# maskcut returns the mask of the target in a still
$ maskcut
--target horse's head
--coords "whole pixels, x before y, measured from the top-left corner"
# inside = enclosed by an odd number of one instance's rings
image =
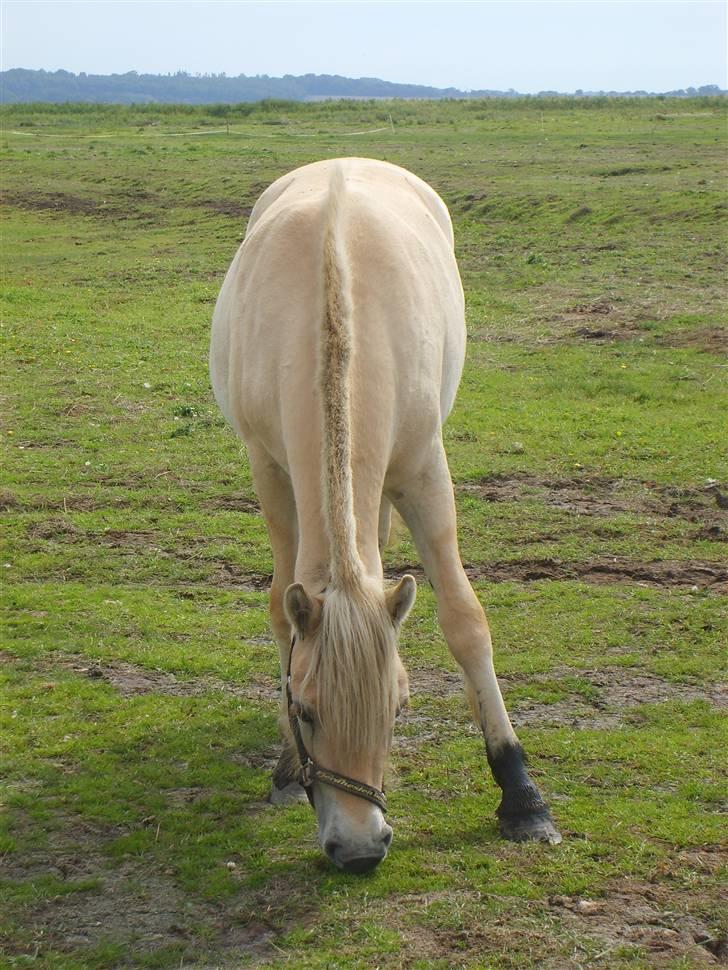
[[[295,633],[295,646],[291,654],[289,689],[290,719],[294,739],[297,733],[299,750],[312,761],[310,791],[317,816],[319,839],[329,859],[346,872],[364,872],[373,868],[385,857],[392,838],[392,829],[384,819],[382,791],[396,713],[408,700],[408,680],[397,650],[399,628],[414,603],[417,587],[412,576],[405,576],[394,589],[383,590],[368,584],[352,590],[333,589],[312,597],[298,582],[287,589],[283,603]]]

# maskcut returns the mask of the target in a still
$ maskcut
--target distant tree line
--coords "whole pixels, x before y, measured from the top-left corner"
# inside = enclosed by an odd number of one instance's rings
[[[375,78],[354,79],[336,75],[313,75],[270,77],[265,75],[229,77],[225,74],[191,75],[185,72],[163,75],[139,74],[133,71],[123,74],[101,75],[56,71],[13,69],[0,73],[0,101],[7,103],[52,102],[143,104],[148,103],[208,104],[227,104],[258,101],[272,98],[293,101],[319,100],[329,98],[436,99],[500,97],[524,97],[516,91],[481,90],[464,92],[455,88],[438,88],[413,84],[399,84]],[[672,97],[689,97],[727,94],[717,84],[658,93]],[[655,93],[644,91],[619,92],[576,90],[575,97],[615,95],[640,97]],[[537,96],[560,96],[554,91],[542,91]]]

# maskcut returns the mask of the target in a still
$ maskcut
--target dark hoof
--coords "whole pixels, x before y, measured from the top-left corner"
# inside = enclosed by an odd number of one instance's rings
[[[304,788],[297,782],[293,780],[282,788],[278,788],[274,784],[268,800],[270,804],[277,806],[284,806],[308,801]]]
[[[516,842],[535,841],[545,842],[554,845],[561,843],[562,837],[556,828],[548,810],[544,810],[521,815],[499,815],[499,827],[500,833],[505,839]]]

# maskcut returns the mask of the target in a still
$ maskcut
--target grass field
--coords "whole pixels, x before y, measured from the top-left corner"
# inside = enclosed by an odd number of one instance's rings
[[[233,968],[262,962],[272,967],[682,968],[718,965],[728,957],[721,889],[725,890],[725,648],[728,605],[725,286],[726,102],[719,100],[266,104],[231,109],[16,106],[2,110],[4,404],[2,410],[3,593],[2,692],[3,821],[0,836],[0,966],[13,968]],[[534,771],[566,838],[560,847],[508,844],[496,837],[497,791],[488,774],[481,739],[466,715],[457,673],[435,624],[433,596],[424,582],[401,642],[413,700],[398,726],[389,791],[395,838],[388,860],[370,876],[344,876],[323,860],[308,807],[274,810],[265,801],[276,753],[277,652],[270,639],[265,592],[272,562],[243,451],[218,414],[209,390],[206,359],[212,305],[257,195],[275,177],[309,160],[351,154],[380,157],[410,168],[437,188],[451,209],[467,300],[469,355],[458,404],[445,432],[458,501],[463,557],[490,616],[502,686]],[[385,556],[390,576],[418,567],[413,547],[402,533]]]

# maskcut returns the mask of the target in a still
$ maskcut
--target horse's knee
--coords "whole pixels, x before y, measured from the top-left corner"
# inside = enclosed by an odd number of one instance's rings
[[[472,629],[462,639],[453,643],[448,641],[453,657],[463,669],[467,671],[478,666],[484,661],[491,663],[493,651],[489,633],[481,629]]]

